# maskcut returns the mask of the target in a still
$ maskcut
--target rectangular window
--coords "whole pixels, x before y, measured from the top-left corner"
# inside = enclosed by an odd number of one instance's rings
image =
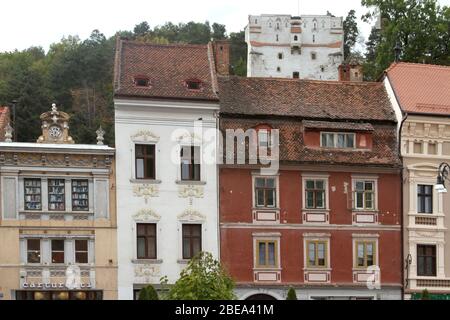
[[[190,146],[183,146],[181,149],[181,181],[199,181],[201,180],[200,147]]]
[[[293,72],[293,78],[295,79],[299,79],[300,74],[298,73],[300,72]]]
[[[81,264],[87,264],[88,262],[88,240],[75,240],[75,262]]]
[[[321,147],[328,148],[350,149],[354,149],[355,147],[355,134],[353,133],[332,133],[322,132],[321,135]]]
[[[317,56],[317,54],[315,53],[311,53],[311,56],[312,60],[316,60]]]
[[[436,264],[436,246],[432,245],[417,245],[417,276],[427,276],[431,277],[437,275]]]
[[[281,60],[283,59],[283,53],[278,53],[278,59]]]
[[[417,198],[418,196],[418,213],[425,213],[429,214],[433,213],[433,186],[431,185],[418,185],[417,187],[418,193]]]
[[[266,129],[263,129],[258,131],[258,144],[260,148],[270,148],[271,146],[271,138],[270,131]]]
[[[65,180],[61,179],[49,179],[48,182],[48,207],[50,211],[65,211]]]
[[[41,180],[39,179],[24,179],[25,210],[42,210],[41,187]]]
[[[372,241],[358,241],[360,242],[356,242],[356,266],[359,267],[368,267],[376,265],[376,255],[375,257],[376,251],[375,253],[376,247],[376,242]]]
[[[64,247],[65,241],[63,240],[52,240],[51,243],[52,259],[52,263],[55,264],[63,264],[65,263],[65,259],[64,252],[65,254]]]
[[[305,186],[306,208],[309,209],[323,209],[326,207],[325,200],[325,180],[306,180]]]
[[[186,224],[182,226],[183,255],[183,259],[191,259],[202,251],[202,225]]]
[[[278,264],[277,241],[273,240],[268,241],[262,240],[258,240],[256,244],[257,244],[257,267],[270,268],[277,268]]]
[[[275,208],[277,204],[276,203],[276,178],[255,178],[255,195],[256,207],[267,208]]]
[[[28,239],[27,242],[27,262],[30,263],[36,264],[41,263],[41,253],[40,240],[38,239]]]
[[[75,211],[89,211],[89,181],[87,180],[72,180],[72,210]]]
[[[308,241],[307,243],[308,257],[307,263],[308,267],[327,267],[327,243],[324,241]]]
[[[157,259],[157,233],[156,224],[137,224],[137,259]]]
[[[136,173],[136,179],[148,179],[152,180],[156,179],[156,171],[155,164],[156,166],[155,157],[155,152],[156,148],[155,145],[135,145]]]
[[[355,181],[355,209],[364,210],[375,210],[375,185],[374,181]]]

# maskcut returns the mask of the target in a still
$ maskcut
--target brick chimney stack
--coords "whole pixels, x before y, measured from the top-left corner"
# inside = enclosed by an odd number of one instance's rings
[[[214,56],[217,72],[218,74],[223,75],[229,75],[230,73],[230,41],[228,40],[216,40],[212,42],[213,52],[214,50]]]

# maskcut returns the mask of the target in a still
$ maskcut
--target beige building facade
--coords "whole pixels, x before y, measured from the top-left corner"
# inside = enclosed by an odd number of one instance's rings
[[[102,144],[104,131],[98,130],[98,145],[85,145],[75,144],[69,133],[69,117],[66,113],[58,111],[54,104],[52,110],[42,115],[42,136],[38,138],[36,143],[26,143],[4,142],[0,143],[0,299],[9,300],[108,300],[117,299],[117,266],[115,166],[114,161],[115,150]]]
[[[443,299],[450,300],[450,193],[440,193],[436,187],[439,168],[442,163],[450,163],[450,67],[403,63],[395,63],[386,73],[385,84],[394,104],[398,107],[396,111],[402,125],[400,127],[401,154],[403,158],[403,178],[404,274],[404,298],[409,299],[420,299],[426,289],[433,299]],[[447,188],[450,192],[450,184],[447,180]]]

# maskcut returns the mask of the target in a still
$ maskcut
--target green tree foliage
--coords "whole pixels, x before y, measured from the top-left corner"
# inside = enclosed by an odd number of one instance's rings
[[[411,62],[450,65],[450,7],[440,7],[437,0],[362,0],[362,5],[369,7],[369,12],[362,18],[366,21],[372,21],[376,14],[374,7],[381,15],[382,28],[378,35],[374,30],[369,40],[371,46],[368,50],[367,62],[369,66],[366,71],[370,71],[369,78],[376,79],[395,59],[395,53],[394,48],[398,42],[402,50],[400,57],[402,61]]]
[[[149,285],[149,286],[142,288],[139,294],[138,300],[159,300],[158,294],[152,285]]]
[[[211,254],[203,252],[192,259],[186,269],[181,272],[180,278],[170,290],[167,296],[167,300],[234,300],[236,298],[233,292],[234,284],[232,280],[227,274],[219,262],[215,260]]]
[[[344,33],[344,59],[348,59],[357,41],[359,34],[359,32],[357,22],[356,14],[355,10],[350,10],[347,16],[344,21],[343,25]]]
[[[295,289],[291,287],[288,292],[286,300],[298,300]]]
[[[57,103],[58,107],[72,116],[70,127],[71,134],[77,143],[96,143],[96,129],[101,125],[106,130],[105,143],[112,146],[114,142],[113,121],[114,117],[113,98],[113,67],[116,36],[107,39],[99,30],[94,30],[88,39],[83,40],[76,36],[69,36],[51,45],[47,54],[42,48],[32,47],[26,50],[0,53],[0,105],[11,105],[12,100],[17,100],[16,110],[18,140],[24,142],[35,142],[41,131],[39,115],[49,110],[53,102]],[[115,35],[138,41],[160,44],[176,43],[205,44],[212,40],[231,39],[231,62],[235,74],[246,76],[247,51],[243,32],[233,33],[228,37],[225,26],[217,23],[201,23],[193,22],[174,24],[170,22],[151,28],[148,22],[144,21],[136,25],[133,31],[118,31]]]

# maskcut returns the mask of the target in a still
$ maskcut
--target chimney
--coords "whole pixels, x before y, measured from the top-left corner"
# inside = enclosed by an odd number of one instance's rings
[[[216,40],[212,42],[212,45],[214,53],[214,57],[216,66],[216,70],[218,74],[223,75],[229,75],[230,73],[230,41],[228,40]]]

